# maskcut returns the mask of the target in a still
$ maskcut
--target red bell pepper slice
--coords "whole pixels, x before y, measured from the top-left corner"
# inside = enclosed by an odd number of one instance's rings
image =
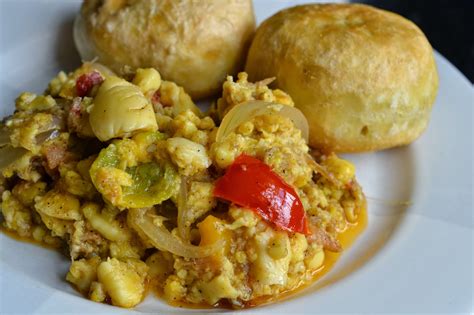
[[[224,176],[217,180],[214,190],[214,196],[230,201],[240,206],[251,209],[260,215],[263,219],[274,224],[281,229],[293,232],[302,233],[307,235],[311,234],[307,225],[306,215],[300,199],[294,189],[289,185],[267,165],[261,161],[245,154],[242,154],[234,160],[233,164],[229,166]]]

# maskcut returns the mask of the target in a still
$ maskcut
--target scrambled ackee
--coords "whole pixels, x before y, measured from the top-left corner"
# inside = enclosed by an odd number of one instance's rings
[[[307,125],[287,93],[267,87],[271,80],[250,83],[243,72],[235,82],[229,76],[223,86],[223,94],[213,107],[209,117],[203,114],[184,90],[172,82],[162,80],[155,69],[140,69],[122,79],[100,64],[86,63],[71,74],[61,72],[52,80],[43,96],[25,92],[17,98],[13,115],[4,119],[0,138],[1,210],[4,228],[41,243],[66,249],[72,264],[65,278],[91,300],[130,308],[141,302],[150,289],[162,295],[168,302],[246,307],[295,289],[311,280],[324,264],[326,251],[342,251],[337,235],[356,222],[366,202],[354,176],[354,166],[332,154],[310,151],[306,143]]]

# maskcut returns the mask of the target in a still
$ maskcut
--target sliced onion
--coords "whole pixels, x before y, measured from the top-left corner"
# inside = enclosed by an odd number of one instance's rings
[[[140,236],[145,236],[147,241],[148,241],[156,248],[163,251],[167,251],[175,255],[187,258],[201,258],[209,256],[219,251],[223,244],[222,240],[211,245],[201,246],[197,246],[184,243],[182,240],[171,234],[163,224],[154,224],[154,216],[149,214],[147,209],[129,209],[129,221],[134,229],[135,229]],[[156,215],[155,218],[159,218]]]
[[[56,129],[60,130],[64,130],[66,127],[66,123],[64,115],[53,115],[53,117],[50,125],[48,130]]]
[[[60,134],[60,130],[65,130],[65,124],[64,120],[61,116],[55,115],[52,119],[51,123],[39,133],[35,135],[35,141],[37,146],[41,146],[44,142],[57,138]]]
[[[23,148],[15,148],[10,145],[7,145],[0,148],[0,170],[5,168],[14,162],[19,159],[25,154],[29,151]]]
[[[179,193],[177,197],[177,224],[178,232],[180,236],[184,241],[188,242],[189,240],[190,231],[189,226],[186,225],[188,219],[187,212],[188,214],[187,203],[187,177],[181,177],[181,181]]]
[[[56,129],[52,129],[54,130],[49,130],[45,132],[39,133],[41,134],[36,135],[35,140],[37,145],[41,146],[44,142],[57,138],[60,134],[60,132]]]
[[[235,106],[225,115],[217,132],[216,137],[216,141],[219,141],[225,138],[239,126],[243,123],[249,121],[254,117],[267,114],[272,115],[276,114],[281,115],[291,120],[295,126],[297,128],[301,130],[302,136],[306,142],[308,141],[309,129],[307,120],[301,111],[293,107],[276,103],[272,103],[263,101],[250,101]]]

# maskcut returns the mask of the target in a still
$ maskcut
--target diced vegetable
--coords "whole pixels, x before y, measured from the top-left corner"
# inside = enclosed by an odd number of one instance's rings
[[[307,224],[305,211],[301,202],[295,190],[290,186],[268,166],[259,160],[248,155],[242,154],[236,158],[233,164],[227,169],[226,174],[217,181],[214,191],[215,196],[232,202],[240,206],[246,207],[255,211],[263,218],[284,230],[306,234],[310,234]]]
[[[77,80],[76,83],[76,92],[79,97],[87,96],[94,86],[101,83],[104,80],[100,73],[96,71],[93,71],[93,72],[81,75]]]
[[[90,172],[92,181],[99,192],[115,206],[123,208],[137,208],[150,207],[170,198],[178,190],[179,177],[173,165],[168,162],[162,161],[163,162],[152,161],[128,167],[124,161],[127,157],[122,156],[121,152],[122,145],[124,149],[122,151],[126,151],[127,140],[120,140],[113,143],[101,151],[91,167]],[[162,138],[161,133],[149,133],[147,137],[152,140]]]
[[[224,228],[225,223],[221,220],[209,214],[203,221],[198,224],[199,231],[201,236],[200,246],[210,245],[216,243],[220,240],[224,240],[225,244],[221,249],[228,249],[230,246],[230,241],[231,235],[229,230]]]
[[[157,249],[169,252],[176,255],[188,258],[197,258],[210,256],[218,251],[222,248],[223,243],[219,240],[214,243],[209,245],[197,246],[185,243],[180,239],[169,232],[163,224],[163,217],[159,217],[148,213],[146,209],[130,209],[128,214],[130,223],[140,236],[150,242]]]

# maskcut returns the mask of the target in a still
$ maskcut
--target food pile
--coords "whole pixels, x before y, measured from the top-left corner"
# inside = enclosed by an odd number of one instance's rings
[[[44,94],[22,93],[16,100],[14,113],[0,123],[0,183],[2,228],[24,238],[61,249],[72,260],[66,279],[90,300],[133,308],[152,290],[173,305],[249,307],[273,301],[308,284],[330,268],[329,255],[343,251],[343,236],[364,224],[365,198],[355,178],[355,166],[333,153],[371,151],[407,144],[415,140],[427,126],[438,83],[432,50],[422,32],[412,23],[397,15],[363,5],[350,4],[306,5],[283,10],[263,22],[256,31],[251,0],[209,1],[169,0],[85,0],[73,30],[77,48],[86,62],[72,73],[60,72],[49,84]],[[205,114],[193,101],[214,97],[212,105]]]
[[[295,108],[289,95],[279,90],[272,90],[263,82],[250,83],[243,72],[235,82],[229,76],[223,87],[223,96],[216,102],[226,113],[220,125],[200,111],[183,89],[172,82],[162,80],[159,73],[152,68],[140,69],[127,79],[119,77],[99,64],[87,63],[70,74],[61,73],[51,81],[44,96],[25,92],[17,98],[15,114],[6,118],[2,126],[2,210],[4,227],[23,237],[62,248],[72,260],[66,279],[91,300],[132,308],[141,301],[149,289],[161,293],[169,303],[207,304],[226,303],[234,307],[250,306],[308,283],[324,264],[325,251],[341,251],[337,235],[356,222],[365,205],[363,194],[355,179],[353,165],[335,155],[310,151],[307,145],[307,124],[303,115]]]

